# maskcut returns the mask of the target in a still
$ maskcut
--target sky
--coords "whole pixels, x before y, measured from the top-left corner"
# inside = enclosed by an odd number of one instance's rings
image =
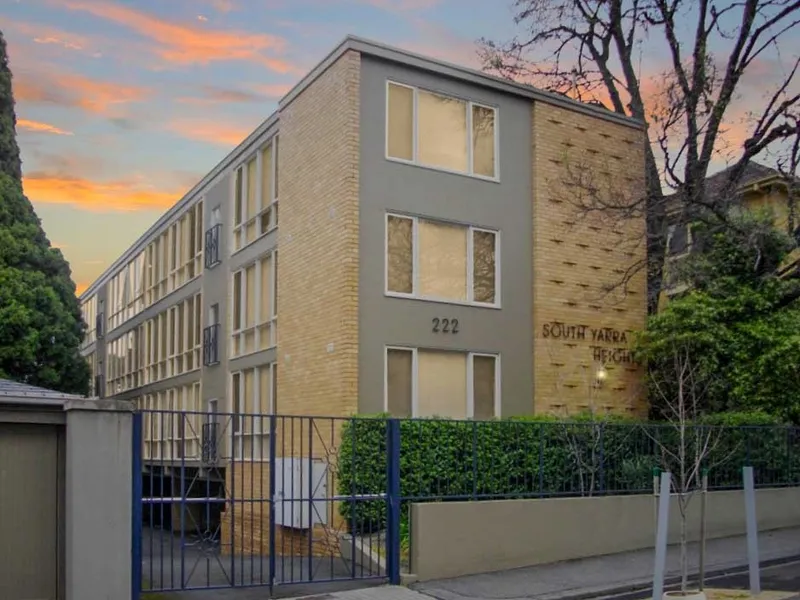
[[[481,36],[505,41],[515,33],[512,0],[0,0],[0,27],[6,37],[17,105],[17,133],[22,151],[25,193],[34,205],[49,239],[69,259],[79,294],[176,201],[277,108],[279,98],[349,33],[358,35],[459,64],[479,68],[476,41]],[[649,73],[658,74],[663,56],[654,51],[645,61]],[[750,91],[744,90],[744,100],[764,87],[761,80],[753,79]]]

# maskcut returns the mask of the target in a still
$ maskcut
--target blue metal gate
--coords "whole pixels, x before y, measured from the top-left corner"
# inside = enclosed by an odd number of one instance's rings
[[[370,419],[371,439],[357,440],[360,419],[144,410],[134,416],[133,475],[133,600],[139,600],[142,591],[160,592],[319,583],[380,580],[399,583],[400,555],[399,422],[388,418],[384,427]],[[362,482],[355,475],[355,464],[363,460],[385,461],[385,481]]]

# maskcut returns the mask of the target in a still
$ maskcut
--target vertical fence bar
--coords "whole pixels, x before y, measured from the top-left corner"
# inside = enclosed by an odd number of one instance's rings
[[[181,461],[180,468],[180,495],[179,497],[180,515],[180,588],[185,589],[185,558],[186,530],[185,513],[187,509],[186,494],[185,469],[185,423],[186,415],[182,414],[178,416],[179,420],[179,440],[181,450],[180,457]]]
[[[236,587],[236,545],[235,506],[236,494],[235,477],[236,455],[236,428],[235,424],[238,423],[238,413],[232,413],[230,425],[231,435],[231,459],[229,464],[231,487],[230,493],[231,511],[231,524],[230,545],[231,551],[230,570],[231,576],[230,578],[232,587]]]
[[[605,469],[604,432],[605,428],[604,424],[600,424],[599,427],[599,491],[601,495],[605,493],[606,485],[605,480],[606,476]]]
[[[394,585],[400,584],[400,505],[400,420],[392,418],[387,421],[387,517],[387,567],[389,582]]]
[[[269,541],[269,580],[270,596],[272,596],[276,570],[275,560],[276,546],[276,531],[275,495],[276,475],[275,471],[276,465],[276,447],[277,443],[276,438],[276,415],[270,414],[269,419],[270,438],[269,443]]]
[[[143,482],[142,454],[143,450],[142,419],[142,412],[134,412],[132,427],[132,520],[131,576],[132,592],[131,596],[132,600],[140,600],[142,581],[142,531],[143,525],[142,520]]]

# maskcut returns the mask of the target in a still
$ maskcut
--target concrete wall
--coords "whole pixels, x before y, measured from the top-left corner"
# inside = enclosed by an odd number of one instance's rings
[[[423,581],[603,555],[654,547],[655,538],[655,497],[650,495],[580,498],[412,504],[411,517],[411,570]],[[758,489],[756,496],[758,526],[760,530],[766,530],[800,526],[800,488]],[[709,493],[707,509],[707,531],[709,539],[745,534],[744,494],[741,490]],[[690,539],[699,538],[699,495],[690,500],[688,522]],[[670,516],[670,543],[677,543],[680,524],[678,506],[674,499]]]
[[[434,349],[497,353],[501,355],[502,416],[533,413],[531,369],[531,175],[531,118],[530,101],[371,57],[363,56],[361,71],[360,224],[359,321],[359,412],[375,413],[384,411],[384,349],[387,344]],[[389,211],[500,230],[500,309],[385,296],[385,215]],[[387,160],[385,156],[386,126],[386,79],[498,107],[499,146],[498,153],[499,182],[495,182]],[[457,336],[433,333],[430,325],[433,317],[458,319],[461,328]]]
[[[132,406],[127,403],[108,401],[87,401],[73,400],[66,403],[66,474],[65,497],[65,530],[66,600],[115,600],[131,597],[132,495]]]

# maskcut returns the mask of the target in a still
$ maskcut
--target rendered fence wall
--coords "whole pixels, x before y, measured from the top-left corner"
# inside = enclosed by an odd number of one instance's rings
[[[620,496],[469,502],[416,503],[411,506],[411,571],[423,580],[451,577],[609,554],[653,547],[655,536],[655,497],[651,495]],[[756,494],[758,529],[767,530],[800,526],[800,487],[759,489]],[[744,495],[742,491],[721,491],[708,494],[707,533],[709,539],[745,534]],[[694,495],[689,506],[689,535],[692,540],[699,538],[699,495]],[[670,543],[677,543],[679,527],[678,505],[673,502],[670,518]]]

